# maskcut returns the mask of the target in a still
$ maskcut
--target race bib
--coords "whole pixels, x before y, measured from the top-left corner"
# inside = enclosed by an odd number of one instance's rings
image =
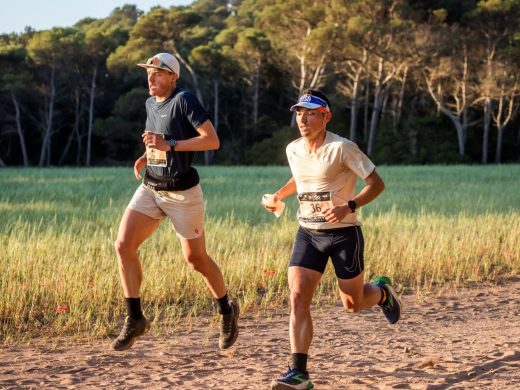
[[[298,194],[298,198],[300,206],[299,215],[299,220],[306,223],[322,223],[327,222],[323,214],[324,211],[333,207],[332,197],[330,192],[304,192]]]
[[[153,166],[166,167],[167,165],[166,152],[146,146],[147,165],[149,166]]]

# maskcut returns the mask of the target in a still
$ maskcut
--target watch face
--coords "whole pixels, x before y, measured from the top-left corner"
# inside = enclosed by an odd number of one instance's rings
[[[171,138],[168,142],[171,147],[174,147],[176,144],[177,143],[176,140],[172,139]]]

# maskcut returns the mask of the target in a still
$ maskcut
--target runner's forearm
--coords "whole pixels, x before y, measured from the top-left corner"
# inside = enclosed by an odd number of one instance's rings
[[[358,208],[369,203],[382,193],[385,187],[384,183],[380,176],[374,171],[365,179],[366,185],[353,199],[356,203]]]
[[[220,142],[217,134],[210,120],[206,120],[201,126],[195,130],[200,134],[195,137],[183,140],[177,140],[177,143],[174,149],[176,151],[204,151],[215,150],[220,147]]]
[[[178,140],[176,145],[174,149],[176,152],[183,151],[204,151],[215,150],[219,148],[220,144],[218,138],[213,137],[204,135],[200,135],[193,138],[188,139],[184,140]]]
[[[278,200],[282,200],[296,193],[297,191],[296,185],[295,181],[293,177],[290,178],[288,182],[277,191],[276,190],[275,195]]]

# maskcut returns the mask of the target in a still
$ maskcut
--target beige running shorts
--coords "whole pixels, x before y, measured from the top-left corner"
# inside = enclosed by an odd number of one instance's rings
[[[140,212],[152,218],[161,220],[166,216],[170,218],[173,228],[178,236],[187,239],[192,239],[200,237],[204,230],[204,204],[202,188],[199,184],[187,190],[181,191],[155,191],[141,184],[136,191],[127,208]]]

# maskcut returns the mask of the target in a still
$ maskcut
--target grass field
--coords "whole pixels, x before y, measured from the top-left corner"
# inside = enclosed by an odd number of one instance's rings
[[[5,342],[19,341],[37,334],[89,337],[105,336],[113,331],[124,314],[123,298],[113,246],[120,218],[137,185],[130,168],[95,168],[91,169],[0,169],[0,338]],[[386,190],[375,202],[360,210],[366,242],[365,257],[367,278],[385,274],[393,279],[401,291],[428,292],[440,286],[481,282],[497,282],[520,274],[520,165],[496,166],[381,167],[377,170],[386,182]],[[285,214],[279,220],[259,206],[262,194],[273,192],[290,177],[287,167],[200,167],[200,173],[207,203],[206,226],[208,252],[220,265],[233,296],[239,297],[243,310],[263,310],[287,304],[286,269],[297,227],[295,199],[290,199]],[[145,276],[142,292],[145,313],[156,320],[155,331],[174,329],[180,319],[213,311],[210,295],[199,276],[183,263],[178,242],[168,223],[163,223],[140,251]],[[332,270],[329,265],[316,298],[316,305],[336,299],[336,288]]]

